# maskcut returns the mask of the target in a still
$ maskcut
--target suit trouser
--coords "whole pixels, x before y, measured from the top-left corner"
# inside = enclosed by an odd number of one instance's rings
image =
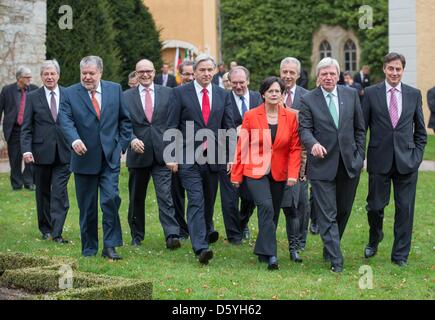
[[[175,217],[177,221],[180,228],[180,236],[186,238],[189,236],[188,228],[185,216],[186,216],[185,211],[185,190],[183,187],[178,173],[174,173],[172,176],[171,192],[175,211]]]
[[[388,174],[377,174],[369,173],[369,188],[367,200],[368,221],[370,228],[370,236],[369,243],[373,245],[378,243],[382,230],[384,212],[384,208],[388,205],[390,198],[391,182],[393,182],[394,190],[395,211],[394,224],[394,241],[391,256],[392,260],[401,261],[399,260],[407,261],[411,246],[416,190],[418,175],[418,170],[409,174],[400,174],[397,170],[393,160],[393,166]]]
[[[309,215],[307,205],[308,207],[308,198],[307,194],[308,188],[308,183],[305,181],[301,181],[297,184],[284,192],[292,192],[296,188],[298,188],[297,192],[292,193],[297,197],[291,206],[283,207],[283,211],[285,215],[286,223],[286,228],[288,240],[289,244],[289,249],[298,249],[296,248],[291,248],[290,246],[295,243],[295,239],[299,243],[297,244],[305,246],[306,239],[307,235]]]
[[[343,258],[340,246],[340,241],[342,237],[348,220],[350,216],[359,180],[359,176],[352,178],[349,177],[340,157],[337,174],[335,179],[331,181],[319,180],[311,180],[315,210],[320,233],[324,246],[324,251],[329,257],[333,265],[343,265]]]
[[[21,132],[21,126],[14,125],[11,135],[7,141],[9,162],[11,170],[10,174],[10,178],[11,184],[13,189],[19,189],[25,186],[29,186],[33,185],[33,164],[25,164],[23,172],[22,167],[23,159],[22,155],[20,138]]]
[[[42,234],[51,233],[53,238],[61,237],[69,206],[68,192],[67,187],[70,175],[69,165],[60,163],[56,151],[56,159],[54,163],[50,165],[44,165],[34,164],[34,174],[36,190],[35,194],[36,198],[38,221],[38,225],[39,229]]]
[[[249,221],[249,220],[253,213],[256,207],[251,195],[250,194],[245,181],[240,185],[239,189],[238,187],[238,192],[240,200],[240,209],[241,227],[242,233],[246,227],[247,228]]]
[[[187,215],[187,222],[191,241],[194,252],[198,253],[202,250],[208,248],[208,236],[210,232],[214,231],[213,218],[214,203],[216,198],[218,183],[218,172],[213,172],[207,164],[203,165],[193,164],[195,165],[179,165],[179,176],[183,186],[187,193],[188,200]]]
[[[172,176],[170,170],[164,166],[158,165],[154,165],[146,168],[129,168],[129,203],[128,220],[131,231],[132,239],[144,240],[145,232],[145,203],[148,184],[152,175],[159,212],[159,219],[163,229],[166,240],[170,235],[179,237],[179,227],[176,218],[171,193]]]
[[[270,176],[264,176],[259,179],[253,179],[245,176],[245,180],[248,188],[257,207],[258,217],[258,234],[254,250],[254,253],[258,255],[277,256],[276,223],[281,207],[280,207],[282,199],[284,186],[286,182],[280,182],[274,181]]]
[[[237,189],[233,186],[227,173],[226,165],[221,165],[219,172],[219,181],[221,200],[222,213],[226,232],[227,238],[230,242],[234,242],[242,240],[241,223],[240,212],[238,208],[238,194]]]
[[[85,256],[95,255],[98,250],[98,191],[100,191],[100,204],[102,212],[103,242],[105,247],[115,247],[122,246],[122,234],[119,213],[119,209],[121,202],[118,189],[120,166],[114,169],[110,168],[104,159],[100,173],[95,175],[78,174],[74,173],[77,200],[80,212],[80,223],[82,250],[82,254]]]
[[[310,214],[310,219],[312,224],[317,224],[317,217],[314,208],[314,202],[312,186],[310,184],[310,194],[309,198]]]

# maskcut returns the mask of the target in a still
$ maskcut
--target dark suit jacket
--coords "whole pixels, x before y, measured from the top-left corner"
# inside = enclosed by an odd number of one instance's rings
[[[219,72],[215,74],[212,79],[212,83],[218,86],[219,86],[219,78],[222,78],[225,73],[219,73]]]
[[[300,86],[297,85],[295,90],[295,94],[292,103],[292,108],[298,110],[300,110],[302,105],[301,104],[301,100],[302,96],[308,93],[309,91]]]
[[[225,149],[225,145],[221,145],[218,149],[218,129],[235,129],[230,96],[228,92],[221,88],[213,84],[212,87],[212,103],[210,116],[207,125],[205,125],[200,104],[195,89],[193,81],[185,85],[173,89],[168,115],[168,129],[177,129],[181,131],[183,138],[183,154],[186,155],[186,145],[191,149],[193,145],[195,150],[202,147],[202,141],[194,141],[194,137],[187,136],[187,131],[186,122],[194,122],[194,132],[195,136],[199,129],[208,129],[212,132],[215,139],[215,144],[216,156],[213,163],[209,163],[210,167],[213,171],[218,171],[218,155],[223,156],[222,152],[218,152],[219,149]],[[193,156],[189,153],[189,157]],[[207,144],[210,146],[210,142]]]
[[[173,75],[169,74],[168,73],[167,87],[173,88],[177,86],[176,78]],[[159,85],[163,85],[163,76],[162,74],[157,74],[154,80],[154,83]]]
[[[428,126],[428,128],[431,128],[435,130],[435,87],[434,87],[428,91],[427,94],[427,101],[430,112],[430,118]]]
[[[357,72],[354,76],[354,82],[361,84],[361,85],[363,89],[370,86],[371,84],[370,80],[370,76],[369,75],[365,75],[364,79],[361,79],[361,75],[360,72]]]
[[[363,110],[366,128],[370,128],[370,137],[367,154],[367,169],[369,173],[386,174],[391,170],[393,162],[393,154],[398,172],[402,174],[408,174],[418,170],[420,164],[423,158],[424,147],[427,141],[427,137],[422,108],[422,97],[420,91],[402,83],[402,113],[395,129],[392,126],[387,101],[386,86],[385,81],[366,89],[363,104]]]
[[[336,178],[339,161],[339,156],[341,155],[346,170],[350,178],[357,176],[360,172],[363,166],[365,150],[365,132],[363,115],[361,110],[360,101],[356,90],[341,86],[337,86],[338,99],[339,103],[339,127],[337,130],[327,105],[321,88],[319,87],[304,95],[301,99],[302,106],[299,114],[300,126],[300,137],[308,153],[307,174],[309,179],[330,181]],[[327,155],[323,159],[312,156],[311,153],[312,148],[315,143],[320,143],[327,151]]]
[[[242,118],[236,102],[234,96],[234,95],[231,91],[230,95],[232,106],[232,110],[235,126],[237,127],[242,124]],[[250,101],[249,106],[249,110],[250,110],[262,104],[263,102],[262,98],[259,92],[249,90],[249,97]]]
[[[163,154],[164,146],[163,139],[163,135],[167,127],[167,117],[169,105],[169,100],[172,89],[158,85],[154,85],[155,95],[155,100],[152,121],[150,124],[145,115],[140,96],[139,87],[127,90],[124,94],[125,102],[129,110],[130,118],[132,123],[133,135],[132,139],[137,138],[143,141],[144,145],[144,154],[135,153],[130,146],[127,151],[127,167],[132,168],[141,168],[150,166],[156,162],[161,165],[164,165]]]
[[[55,123],[46,98],[44,86],[30,93],[27,97],[23,124],[21,130],[21,153],[32,152],[36,164],[48,165],[54,163],[57,150],[59,157],[61,164],[66,164],[70,162],[70,149],[62,133],[58,119]],[[64,99],[65,88],[59,86],[60,94],[59,108]]]
[[[4,87],[3,88],[0,95],[0,123],[2,118],[3,113],[4,111],[3,128],[4,136],[6,141],[8,141],[12,132],[13,127],[16,122],[18,114],[20,102],[19,95],[19,91],[17,83],[13,83]],[[31,91],[38,89],[39,88],[31,83],[28,89],[27,94]]]
[[[131,124],[128,113],[128,110],[124,102],[121,86],[117,83],[101,80],[102,96],[102,102],[100,119],[99,121],[92,104],[88,91],[79,83],[73,85],[65,90],[65,100],[61,103],[58,118],[63,132],[70,147],[76,139],[81,139],[86,146],[87,150],[85,155],[79,156],[75,152],[71,152],[71,171],[80,174],[100,174],[104,155],[104,157],[110,168],[114,169],[119,168],[121,152],[125,152],[127,147],[131,140]]]

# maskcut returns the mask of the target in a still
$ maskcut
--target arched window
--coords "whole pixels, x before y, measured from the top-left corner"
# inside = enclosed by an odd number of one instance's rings
[[[347,40],[344,46],[345,67],[345,70],[353,72],[357,70],[356,48],[356,47],[355,43],[351,40],[349,40],[351,39]]]
[[[332,54],[331,47],[330,43],[328,41],[324,40],[320,45],[319,49],[320,55],[320,60],[326,57],[331,57]]]

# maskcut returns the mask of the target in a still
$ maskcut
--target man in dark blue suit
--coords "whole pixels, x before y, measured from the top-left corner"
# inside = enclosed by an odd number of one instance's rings
[[[244,183],[239,189],[235,189],[226,170],[226,165],[221,165],[219,173],[219,177],[222,211],[228,241],[233,244],[237,244],[241,243],[242,238],[247,239],[250,237],[248,223],[250,217],[255,209],[255,205]],[[249,70],[242,66],[237,66],[229,71],[228,77],[232,87],[230,95],[231,99],[233,117],[236,127],[241,126],[244,114],[251,109],[256,107],[263,103],[260,93],[248,89],[250,77]],[[229,155],[229,160],[233,161],[233,155]],[[239,211],[239,195],[241,200]]]
[[[213,222],[213,211],[217,190],[219,166],[218,161],[219,154],[218,149],[218,129],[234,129],[230,98],[226,91],[211,83],[216,64],[213,58],[208,55],[202,54],[197,57],[194,64],[195,81],[174,89],[168,114],[168,128],[180,133],[183,142],[178,145],[182,148],[182,155],[186,156],[185,161],[176,154],[175,159],[165,159],[168,166],[173,172],[179,171],[181,182],[187,193],[188,201],[187,215],[189,232],[194,252],[198,257],[200,263],[207,264],[213,256],[213,251],[209,249],[209,243],[217,242],[219,235],[214,229]],[[223,150],[225,163],[225,146]]]
[[[63,244],[69,242],[62,237],[63,227],[69,207],[69,203],[67,186],[70,175],[69,166],[71,154],[70,149],[62,133],[57,116],[60,103],[64,100],[64,88],[58,85],[60,70],[58,62],[54,60],[48,60],[41,65],[41,78],[44,86],[32,92],[27,97],[23,124],[21,130],[21,148],[25,163],[34,163],[34,178],[36,189],[36,198],[38,222],[38,226],[44,240],[51,239],[58,243]]]
[[[65,101],[60,105],[59,120],[64,134],[68,143],[73,149],[70,167],[75,177],[76,193],[80,214],[80,221],[82,252],[83,256],[95,256],[98,250],[98,189],[100,189],[100,203],[103,215],[103,237],[104,241],[103,256],[113,260],[122,259],[115,251],[115,247],[122,246],[122,234],[118,210],[121,202],[119,195],[118,186],[121,152],[125,152],[127,147],[130,142],[132,130],[127,108],[123,99],[122,89],[119,84],[101,80],[103,69],[103,62],[101,58],[96,56],[87,56],[80,61],[81,82],[70,87],[66,91]]]

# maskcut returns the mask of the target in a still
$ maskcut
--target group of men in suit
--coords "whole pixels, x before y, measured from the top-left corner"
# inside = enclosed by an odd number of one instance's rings
[[[79,214],[83,256],[94,256],[98,250],[98,193],[103,217],[103,256],[115,260],[121,259],[115,248],[123,244],[119,214],[120,200],[118,187],[121,154],[127,152],[127,165],[129,172],[129,203],[128,218],[133,245],[140,245],[145,236],[145,202],[149,178],[153,177],[160,219],[168,249],[179,249],[182,240],[190,237],[193,250],[201,264],[207,264],[214,257],[209,245],[220,239],[213,222],[216,194],[220,183],[223,219],[228,242],[237,246],[250,237],[248,222],[255,207],[246,188],[233,188],[228,175],[231,169],[231,150],[224,148],[229,155],[222,164],[215,150],[220,150],[219,130],[233,130],[240,127],[244,114],[262,103],[260,93],[249,90],[249,71],[241,66],[233,67],[228,75],[233,89],[229,92],[212,83],[216,63],[211,56],[202,54],[192,62],[185,61],[180,66],[181,86],[173,88],[155,83],[155,70],[152,62],[145,59],[136,63],[135,74],[139,84],[123,93],[119,84],[102,80],[103,61],[97,56],[84,57],[80,63],[81,82],[65,89],[57,85],[61,71],[56,60],[46,61],[41,68],[42,87],[27,95],[29,70],[22,69],[17,72],[17,84],[2,88],[0,116],[5,110],[4,132],[9,148],[19,148],[9,154],[13,159],[23,157],[27,166],[34,166],[39,229],[44,238],[67,244],[62,235],[62,229],[69,206],[67,188],[70,172],[74,173]],[[313,208],[324,247],[323,257],[331,263],[331,271],[342,272],[344,263],[340,242],[350,215],[364,161],[366,129],[370,128],[368,151],[369,193],[367,199],[369,241],[364,252],[366,259],[374,256],[383,237],[384,209],[389,201],[391,180],[394,186],[396,207],[394,239],[391,261],[401,266],[406,265],[410,249],[418,166],[421,162],[426,140],[420,91],[403,84],[401,80],[406,62],[402,55],[390,52],[384,59],[385,82],[366,88],[362,108],[357,90],[337,85],[340,69],[336,59],[324,58],[317,66],[318,87],[310,92],[295,84],[302,73],[300,63],[296,58],[284,58],[280,66],[280,76],[287,86],[282,102],[299,113],[300,138],[306,150],[306,159],[301,167],[298,184],[286,190],[282,205],[285,215],[291,261],[302,262],[298,252],[305,247],[309,219],[308,180],[312,188]],[[175,157],[169,157],[165,153],[174,141],[167,140],[166,133],[172,130],[179,132]],[[212,135],[200,141],[194,137],[205,128]],[[21,187],[23,179],[13,177],[11,173],[12,187]],[[200,151],[202,157],[195,157],[189,153],[191,147]],[[185,212],[185,194],[187,194],[187,212]]]

